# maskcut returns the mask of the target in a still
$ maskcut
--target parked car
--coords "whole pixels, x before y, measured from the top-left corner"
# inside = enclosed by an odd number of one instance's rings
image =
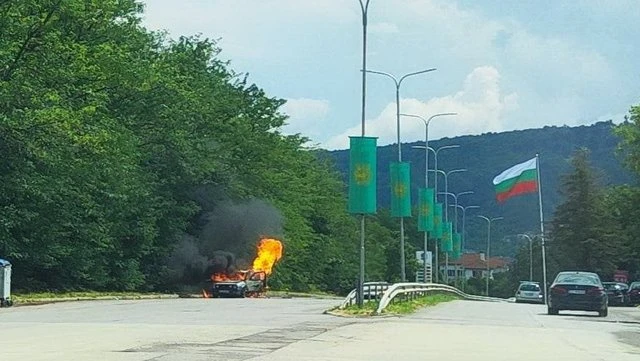
[[[629,297],[629,302],[631,305],[635,305],[640,304],[640,282],[634,282],[630,285],[628,293]]]
[[[607,294],[608,298],[609,305],[618,305],[623,306],[628,304],[628,294],[629,286],[624,283],[614,282],[603,282],[603,285]]]
[[[598,312],[599,317],[606,317],[608,314],[608,298],[604,287],[598,275],[590,272],[571,271],[559,272],[549,290],[548,305],[548,315],[557,315],[560,310],[570,310],[593,311]]]
[[[543,294],[539,283],[537,282],[524,281],[521,282],[515,295],[515,299],[516,303],[522,303],[526,302],[535,303],[544,303]]]

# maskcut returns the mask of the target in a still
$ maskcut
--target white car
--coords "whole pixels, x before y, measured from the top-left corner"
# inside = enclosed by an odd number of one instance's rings
[[[515,298],[516,302],[519,303],[527,302],[532,303],[544,303],[543,293],[542,292],[539,283],[535,282],[521,282],[521,283],[516,293]]]

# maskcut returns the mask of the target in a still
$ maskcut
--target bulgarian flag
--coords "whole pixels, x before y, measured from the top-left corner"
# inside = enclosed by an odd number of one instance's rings
[[[504,171],[493,179],[493,183],[496,191],[497,201],[501,203],[514,196],[529,193],[536,192],[538,188],[537,179],[537,158],[532,159],[516,165]]]

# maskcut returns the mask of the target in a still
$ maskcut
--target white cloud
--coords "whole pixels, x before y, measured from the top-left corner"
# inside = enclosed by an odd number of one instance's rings
[[[430,125],[430,139],[455,136],[462,134],[476,134],[492,131],[501,131],[508,127],[506,116],[518,108],[518,97],[517,93],[503,94],[500,85],[500,74],[496,68],[489,66],[482,66],[475,69],[466,77],[461,90],[453,94],[441,97],[437,97],[424,101],[416,99],[401,99],[401,113],[420,115],[426,118],[433,114],[448,112],[456,112],[457,116],[435,119]],[[379,137],[378,145],[395,143],[397,138],[396,121],[396,108],[395,103],[389,103],[376,118],[370,119],[366,123],[367,135]],[[424,139],[424,124],[416,119],[402,117],[401,122],[401,142],[407,142]],[[360,127],[354,126],[341,134],[333,137],[322,145],[329,149],[340,149],[348,147],[348,137],[359,133]]]
[[[281,109],[281,111],[289,116],[288,123],[283,130],[286,134],[304,133],[305,135],[313,137],[315,132],[323,129],[322,120],[325,119],[330,110],[330,106],[328,100],[323,100],[303,98],[288,99]]]

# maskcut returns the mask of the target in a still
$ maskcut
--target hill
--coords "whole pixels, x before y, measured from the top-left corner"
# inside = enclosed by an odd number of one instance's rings
[[[492,242],[507,236],[525,232],[539,232],[539,216],[537,194],[527,195],[512,199],[501,205],[496,202],[492,179],[502,171],[517,163],[533,158],[537,152],[540,156],[541,178],[545,221],[551,221],[556,205],[562,200],[559,191],[562,176],[570,170],[569,159],[575,150],[582,147],[590,148],[592,165],[600,172],[603,186],[635,182],[632,176],[622,165],[621,157],[615,153],[619,140],[611,131],[615,125],[611,122],[599,122],[589,126],[563,127],[548,126],[540,129],[534,129],[430,140],[429,145],[434,148],[454,144],[461,145],[456,149],[447,149],[439,152],[438,167],[445,171],[464,167],[468,172],[449,175],[449,192],[456,193],[472,190],[474,194],[460,197],[460,205],[479,205],[480,209],[467,211],[467,249],[484,249],[486,245],[486,222],[473,216],[480,214],[492,217],[505,216],[504,220],[496,223],[492,230]],[[389,182],[389,163],[395,160],[397,149],[396,144],[378,147],[378,208],[389,208],[390,193]],[[424,150],[411,148],[416,145],[423,145],[423,142],[402,143],[404,161],[412,162],[412,196],[415,202],[417,188],[424,185]],[[348,180],[349,150],[328,151],[346,184]],[[498,242],[491,245],[496,253],[510,254],[516,246]],[[444,183],[441,176],[438,190],[443,191]],[[434,164],[433,154],[430,154],[430,169]],[[432,186],[433,175],[429,179]]]

